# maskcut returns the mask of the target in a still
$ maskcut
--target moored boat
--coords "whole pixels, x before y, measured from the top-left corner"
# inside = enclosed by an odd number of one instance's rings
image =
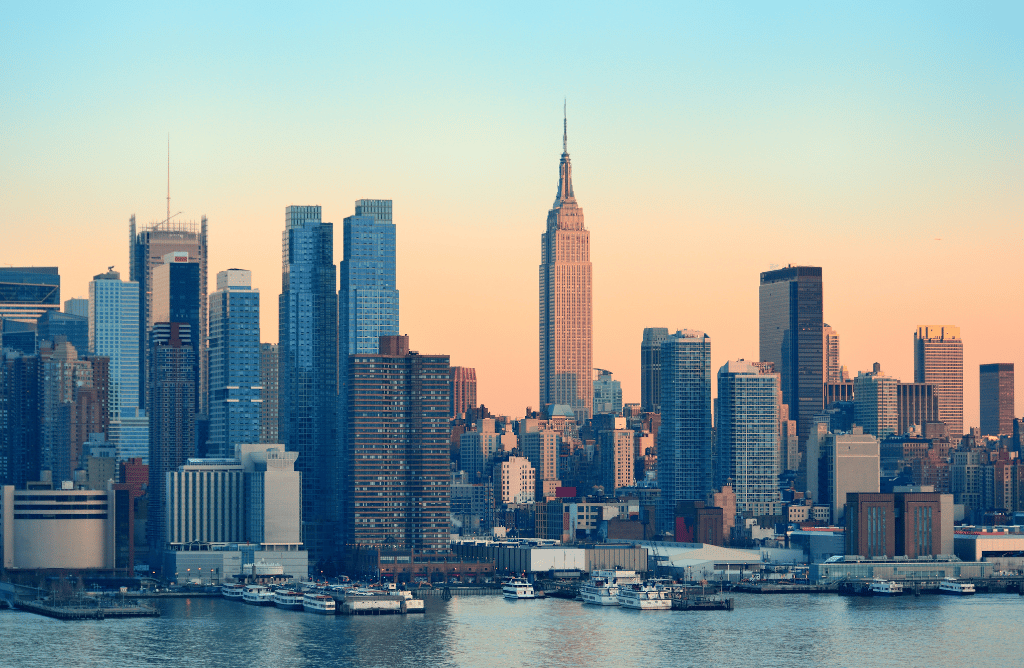
[[[336,614],[336,604],[335,600],[332,596],[311,592],[307,592],[303,597],[303,606],[304,610],[320,614],[332,615]]]
[[[868,590],[872,596],[897,596],[903,594],[903,587],[901,583],[885,580],[880,578],[876,578],[871,581]]]
[[[269,587],[262,585],[249,585],[245,587],[242,596],[243,602],[251,605],[268,606],[274,604],[274,593]]]
[[[635,571],[603,570],[596,570],[591,573],[591,578],[580,586],[580,595],[584,603],[595,605],[611,606],[619,605],[618,594],[621,585],[628,585],[639,584],[640,580]]]
[[[643,610],[669,610],[673,607],[671,601],[664,588],[638,585],[624,585],[619,588],[617,598],[620,606],[625,608]]]
[[[509,599],[531,599],[536,598],[535,590],[532,584],[524,578],[512,578],[502,584],[502,590],[504,598]]]
[[[303,609],[303,600],[304,596],[301,592],[290,590],[279,590],[274,593],[273,598],[273,604],[279,608],[299,610]]]
[[[242,600],[242,598],[245,586],[241,584],[226,584],[221,588],[221,592],[224,598],[238,601]]]
[[[939,585],[939,590],[941,594],[962,596],[969,595],[974,595],[976,592],[974,583],[960,581],[952,577],[946,577]]]

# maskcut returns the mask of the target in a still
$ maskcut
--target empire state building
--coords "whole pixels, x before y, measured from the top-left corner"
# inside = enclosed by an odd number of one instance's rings
[[[567,127],[564,120],[563,143],[557,192],[552,209],[548,213],[546,230],[542,236],[542,259],[539,269],[539,350],[540,405],[557,404],[570,406],[578,422],[591,418],[593,397],[592,362],[592,266],[590,261],[589,232],[584,226],[583,212],[574,197],[570,157],[567,151]]]

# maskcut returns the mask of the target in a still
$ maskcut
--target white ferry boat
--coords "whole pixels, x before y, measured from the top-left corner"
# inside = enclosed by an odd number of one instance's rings
[[[946,577],[939,585],[939,590],[941,594],[963,596],[976,594],[975,585],[972,583],[958,581],[956,578]]]
[[[245,587],[242,596],[242,602],[253,605],[268,606],[274,604],[274,593],[269,587],[262,585],[250,585]]]
[[[532,599],[536,598],[534,587],[524,578],[512,578],[502,584],[502,590],[504,598],[509,599]]]
[[[672,603],[664,588],[648,586],[632,585],[625,585],[620,587],[617,597],[620,607],[642,610],[668,610],[672,609]]]
[[[226,599],[241,601],[245,587],[243,584],[227,584],[222,587],[221,592]]]
[[[301,592],[290,590],[279,590],[274,593],[273,600],[274,605],[279,608],[301,610],[303,609],[303,600],[304,596]]]
[[[596,570],[591,573],[590,579],[580,586],[580,593],[583,603],[597,605],[619,605],[618,594],[621,585],[628,585],[639,584],[640,580],[635,571],[601,570]]]
[[[305,594],[302,602],[304,610],[320,614],[332,615],[336,614],[336,604],[335,600],[332,596],[310,592]]]
[[[874,596],[897,596],[903,594],[903,586],[899,583],[878,578],[874,578],[869,585],[869,593]]]

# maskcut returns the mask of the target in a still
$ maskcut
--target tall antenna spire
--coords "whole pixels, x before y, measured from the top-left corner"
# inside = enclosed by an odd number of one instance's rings
[[[567,122],[566,105],[566,101],[564,98],[563,105],[563,153],[567,153]]]
[[[170,219],[170,169],[169,146],[169,134],[168,132],[167,147],[167,216],[166,220],[169,221]]]

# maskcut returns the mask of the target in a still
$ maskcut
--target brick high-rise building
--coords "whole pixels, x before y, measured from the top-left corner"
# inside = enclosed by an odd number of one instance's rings
[[[947,423],[951,437],[958,438],[964,434],[963,413],[963,343],[958,326],[920,326],[914,336],[914,370],[916,383],[929,383],[934,385],[934,391],[938,401],[938,420]]]
[[[474,368],[455,366],[451,366],[452,400],[451,417],[455,418],[478,406],[476,373]]]
[[[408,336],[381,336],[378,354],[356,353],[348,358],[347,405],[348,422],[341,483],[347,490],[343,504],[343,518],[346,547],[378,545],[414,551],[414,555],[448,552],[450,519],[449,395],[450,389],[449,356],[420,354],[409,350]]]
[[[577,421],[581,424],[592,416],[593,387],[592,382],[592,268],[590,260],[589,231],[585,228],[583,212],[574,196],[570,158],[567,149],[567,138],[564,130],[559,181],[554,203],[548,214],[546,231],[542,234],[542,258],[539,270],[540,305],[539,334],[540,408],[550,404],[570,406]]]
[[[982,435],[1011,435],[1013,431],[1014,409],[1014,363],[980,364],[980,426]]]

